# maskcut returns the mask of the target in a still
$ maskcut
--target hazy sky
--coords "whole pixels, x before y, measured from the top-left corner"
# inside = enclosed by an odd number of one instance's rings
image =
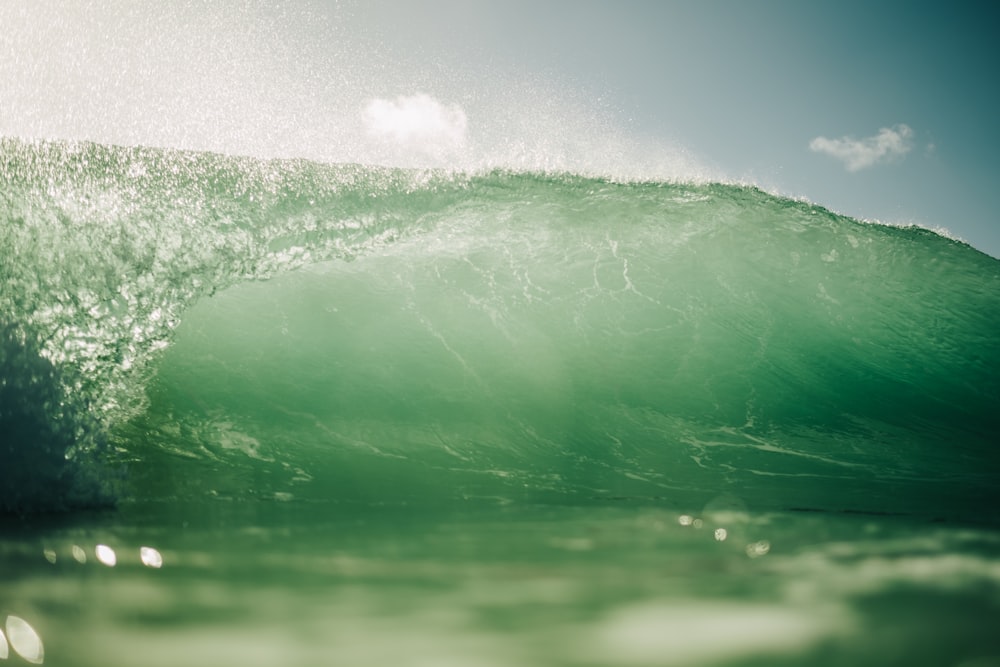
[[[457,68],[473,66],[543,74],[577,87],[613,113],[630,132],[643,136],[668,139],[688,149],[697,159],[732,179],[744,179],[854,216],[943,227],[989,254],[1000,257],[1000,175],[995,154],[1000,147],[1000,48],[998,12],[988,3],[731,0],[725,1],[614,0],[442,0],[415,2],[376,0],[357,13],[358,25],[374,26],[388,48],[403,48]]]
[[[997,112],[1000,63],[995,14],[988,3],[710,0],[272,0],[35,0],[29,3],[0,0],[0,135],[97,140],[354,162],[602,170],[616,175],[744,180],[857,217],[945,228],[980,249],[1000,258],[1000,173],[993,155],[1000,146]]]

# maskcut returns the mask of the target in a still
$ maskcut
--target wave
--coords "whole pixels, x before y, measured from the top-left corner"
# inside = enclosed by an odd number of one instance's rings
[[[993,502],[1000,389],[1000,263],[968,246],[922,229],[864,223],[750,187],[717,183],[623,182],[566,173],[492,171],[472,174],[245,158],[148,148],[0,140],[0,279],[4,384],[2,411],[5,452],[0,507],[11,512],[104,504],[122,461],[131,469],[116,491],[126,499],[213,495],[348,502],[423,501],[481,498],[565,502],[664,497],[681,506],[730,491],[758,505],[967,512]]]

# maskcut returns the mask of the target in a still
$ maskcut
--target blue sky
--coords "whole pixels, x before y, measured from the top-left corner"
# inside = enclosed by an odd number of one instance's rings
[[[90,140],[329,160],[472,168],[497,164],[528,168],[568,168],[628,175],[746,181],[860,218],[941,228],[1000,258],[1000,189],[996,188],[1000,51],[989,4],[831,1],[457,0],[195,0],[168,4],[153,0],[37,0],[0,4],[0,135]]]
[[[384,47],[420,53],[446,71],[479,63],[484,71],[538,73],[576,88],[612,113],[630,133],[677,144],[727,178],[751,181],[786,194],[805,197],[835,210],[858,217],[946,228],[985,252],[1000,257],[1000,194],[996,153],[1000,145],[997,105],[1000,101],[1000,51],[995,13],[987,3],[740,1],[536,0],[401,2],[376,0],[357,10],[356,21],[379,35]],[[896,137],[896,150],[879,151],[878,137],[890,138]]]

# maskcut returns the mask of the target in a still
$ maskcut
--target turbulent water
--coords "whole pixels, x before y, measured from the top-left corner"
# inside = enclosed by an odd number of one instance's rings
[[[872,225],[742,185],[612,181],[580,175],[496,171],[472,174],[254,159],[155,149],[5,140],[0,145],[0,361],[2,368],[0,507],[20,513],[138,499],[254,498],[362,503],[473,500],[584,503],[626,498],[694,508],[727,493],[754,507],[996,518],[1000,389],[1000,263],[963,244],[922,229]]]
[[[982,667],[1000,665],[997,432],[1000,428],[1000,261],[927,230],[866,223],[739,184],[613,181],[579,174],[502,171],[463,173],[251,159],[171,150],[0,140],[0,662],[80,666],[195,665],[586,667],[689,665],[938,665]]]

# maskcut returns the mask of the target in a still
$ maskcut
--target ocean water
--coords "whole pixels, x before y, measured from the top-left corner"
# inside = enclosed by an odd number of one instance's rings
[[[67,665],[948,665],[1000,665],[1000,551],[997,435],[1000,424],[1000,261],[931,231],[866,223],[743,185],[606,179],[576,173],[496,170],[467,173],[245,158],[162,149],[0,139],[0,510],[0,660]]]

